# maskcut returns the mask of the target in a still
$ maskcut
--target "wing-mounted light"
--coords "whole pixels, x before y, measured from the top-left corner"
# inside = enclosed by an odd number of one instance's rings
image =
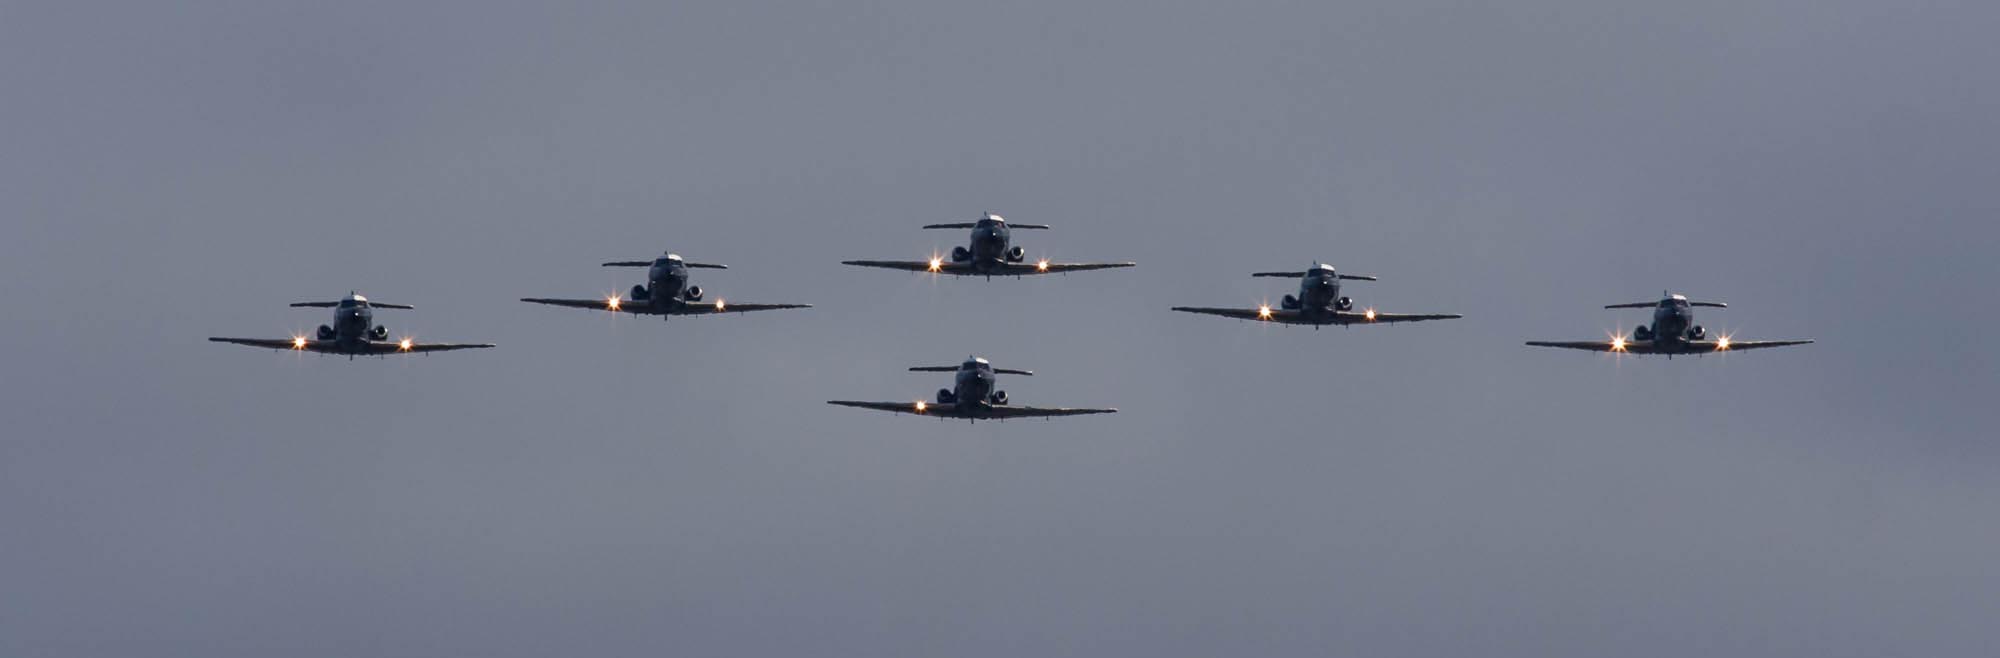
[[[605,302],[607,310],[612,311],[619,311],[622,303],[621,296],[614,294],[607,297]]]
[[[1257,310],[1257,317],[1261,320],[1270,320],[1273,316],[1273,312],[1268,303],[1260,304]]]
[[[1038,271],[1043,272],[1047,272],[1049,268],[1050,262],[1047,258],[1042,258],[1037,261],[1036,266]]]
[[[397,344],[398,350],[402,352],[408,352],[412,350],[414,345],[413,338],[405,337],[399,340]]]
[[[726,301],[722,298],[717,298],[713,305],[715,312],[724,312],[726,309]]]
[[[914,402],[914,411],[919,414],[924,413],[928,407],[927,401],[919,400]]]
[[[1370,322],[1376,321],[1377,317],[1377,311],[1371,307],[1364,310],[1364,315],[1365,319]]]
[[[295,350],[304,350],[308,342],[306,337],[302,335],[293,335],[291,343],[291,348]]]
[[[1616,352],[1627,352],[1627,342],[1622,331],[1614,334],[1611,339],[1611,351]]]
[[[941,272],[943,261],[943,259],[934,253],[928,261],[927,268],[929,272],[934,273]]]
[[[1726,351],[1730,349],[1731,343],[1731,337],[1727,334],[1719,334],[1715,346],[1715,351]]]

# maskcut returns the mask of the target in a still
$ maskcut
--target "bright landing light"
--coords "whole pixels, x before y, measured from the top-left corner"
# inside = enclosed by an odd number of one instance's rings
[[[1269,320],[1272,316],[1272,309],[1267,305],[1260,305],[1257,312],[1259,320]]]
[[[1369,308],[1365,310],[1365,319],[1371,322],[1375,321],[1377,316],[1376,312],[1373,308]]]
[[[724,311],[726,307],[724,299],[718,298],[714,303],[714,307],[715,311],[720,312]]]
[[[933,273],[941,271],[942,259],[934,255],[928,262],[928,270]]]
[[[1718,337],[1715,349],[1718,351],[1725,351],[1730,349],[1731,340],[1729,336],[1725,335],[1720,335]]]
[[[1622,352],[1626,351],[1626,341],[1622,334],[1614,337],[1611,342],[1611,350],[1615,352]]]
[[[1046,259],[1042,259],[1037,262],[1038,271],[1047,272],[1049,265],[1049,261]]]
[[[398,343],[398,347],[400,351],[410,351],[413,346],[413,340],[409,338],[403,338]]]
[[[307,344],[307,339],[303,336],[294,336],[292,339],[292,349],[304,349]]]
[[[914,407],[916,412],[921,413],[927,410],[927,403],[921,400],[918,401],[916,401]]]
[[[620,310],[621,301],[620,296],[614,295],[607,298],[606,303],[608,310],[615,311]]]

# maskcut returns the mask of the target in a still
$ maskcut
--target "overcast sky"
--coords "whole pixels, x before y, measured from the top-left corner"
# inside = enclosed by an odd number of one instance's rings
[[[12,656],[1607,656],[1973,656],[2000,648],[2000,373],[1992,348],[2000,242],[2000,6],[1974,2],[1379,2],[755,3],[55,2],[0,2],[0,287],[11,304],[0,390],[0,654]],[[917,227],[985,212],[1055,227],[1016,236],[1033,256],[1139,262],[1136,269],[992,283],[843,267],[841,259],[925,257],[966,237]],[[1594,339],[1650,318],[1600,305],[1653,299],[1664,289],[1731,304],[1697,319],[1743,339],[1816,338],[1814,346],[1670,362],[1526,348],[1522,340]],[[1464,313],[1464,320],[1317,332],[1170,312],[1168,306],[1273,302],[1295,284],[1247,275],[1318,261],[1382,278],[1346,293],[1383,311]],[[660,322],[524,304],[517,297],[603,295],[638,283],[639,271],[597,267],[666,250],[732,267],[696,274],[709,293],[742,302],[807,302],[815,309]],[[493,351],[353,362],[206,343],[207,335],[283,337],[331,320],[325,310],[284,307],[354,291],[418,308],[377,315],[397,336],[499,343]],[[1118,415],[972,426],[827,406],[824,400],[928,398],[950,378],[903,371],[971,355],[1038,374],[1000,380],[1017,403],[1120,407]]]

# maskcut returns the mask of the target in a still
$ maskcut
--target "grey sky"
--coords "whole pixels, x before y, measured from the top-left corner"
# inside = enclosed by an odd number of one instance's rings
[[[1989,656],[2000,642],[1995,310],[2000,7],[1952,2],[1084,3],[538,4],[526,3],[4,3],[0,16],[0,283],[14,305],[0,395],[0,654],[15,656],[1078,655]],[[915,228],[988,210],[1056,229],[1020,236],[1032,255],[1139,261],[1139,269],[1028,281],[943,281],[836,265],[839,259],[923,256],[964,236]],[[1732,303],[1699,319],[1745,338],[1816,337],[1812,347],[1668,363],[1525,348],[1522,339],[1593,338],[1646,316],[1597,309],[1668,289]],[[658,323],[527,305],[518,296],[610,293],[636,281],[595,263],[665,250],[733,266],[696,282],[730,300],[816,303],[813,310]],[[352,290],[419,309],[381,313],[393,332],[501,344],[489,352],[354,363],[207,344],[205,335],[282,336],[328,319],[283,304]],[[1465,313],[1465,321],[1313,332],[1173,314],[1166,307],[1275,300],[1289,285],[1246,275],[1317,260],[1383,277],[1348,294],[1388,311]],[[826,398],[916,399],[948,381],[901,370],[971,354],[1039,375],[1001,380],[1017,402],[1119,406],[1115,417],[967,426],[826,407]]]

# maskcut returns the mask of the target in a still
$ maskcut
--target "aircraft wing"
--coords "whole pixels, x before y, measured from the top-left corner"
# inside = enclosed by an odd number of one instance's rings
[[[1000,275],[1019,276],[1045,274],[1057,274],[1106,269],[1135,267],[1136,263],[1131,262],[1109,263],[1083,263],[1021,262],[1021,263],[1003,263],[1003,269],[995,274]]]
[[[1456,314],[1402,314],[1394,313],[1337,311],[1323,319],[1309,318],[1299,311],[1274,308],[1173,307],[1171,310],[1248,320],[1275,322],[1283,324],[1326,325],[1337,325],[1376,324],[1462,318]]]
[[[1757,349],[1812,344],[1814,340],[1729,341],[1725,344],[1718,340],[1700,340],[1690,342],[1690,349],[1698,353],[1705,351],[1730,352]]]
[[[1116,413],[1116,409],[1070,408],[1049,408],[1005,405],[995,405],[970,414],[961,410],[955,405],[939,405],[922,402],[873,402],[834,400],[827,403],[833,405],[953,419],[992,420]]]
[[[642,313],[650,310],[650,304],[643,300],[626,300],[620,299],[615,307],[607,298],[585,299],[538,298],[523,298],[519,301],[549,305],[596,310],[631,312],[636,313]]]
[[[1634,341],[1618,343],[1611,341],[1527,341],[1525,345],[1532,346],[1549,347],[1601,352],[1618,352],[1651,353],[1652,344],[1648,341]]]
[[[1281,309],[1196,307],[1171,307],[1175,311],[1213,315],[1243,320],[1273,321],[1280,322],[1295,322],[1298,312]]]
[[[210,337],[209,341],[243,345],[270,349],[306,351],[327,354],[362,355],[381,355],[435,352],[496,347],[489,343],[453,343],[385,342],[368,341],[359,344],[359,349],[349,349],[334,341],[322,341],[310,339],[269,339]]]
[[[977,418],[984,419],[1037,418],[1116,413],[1117,409],[1103,408],[1050,408],[1026,406],[996,405],[983,410]]]
[[[857,260],[841,262],[848,265],[931,273],[960,274],[971,274],[972,270],[969,264],[941,261],[934,267],[930,261]]]
[[[1337,324],[1375,324],[1449,319],[1458,319],[1464,317],[1457,314],[1418,314],[1388,313],[1368,311],[1359,312],[1347,311],[1336,312]]]
[[[208,341],[243,345],[270,349],[291,350],[307,350],[318,341],[309,340],[301,341],[293,339],[264,339],[220,337],[209,337]]]
[[[1044,274],[1056,274],[1104,269],[1134,267],[1136,263],[1004,263],[990,271],[979,271],[971,263],[953,262],[939,262],[935,266],[929,261],[903,261],[857,260],[844,262],[842,264],[919,272],[975,276],[1020,276]]]
[[[712,314],[802,308],[811,308],[806,304],[761,304],[735,303],[723,301],[664,305],[657,307],[648,300],[619,300],[615,306],[608,299],[580,299],[524,298],[520,301],[558,306],[649,315],[708,315]]]
[[[835,400],[827,402],[832,405],[893,412],[919,414],[925,413],[929,405],[921,402],[874,402]]]
[[[671,312],[677,315],[702,315],[720,313],[732,313],[788,309],[811,308],[810,304],[757,304],[728,302],[720,300],[711,303],[707,302],[697,302],[683,305]]]
[[[1807,344],[1815,342],[1810,340],[1753,341],[1729,341],[1725,344],[1719,340],[1699,340],[1686,342],[1685,347],[1669,348],[1653,341],[1528,341],[1526,345],[1616,353],[1694,355]]]
[[[485,343],[433,343],[411,342],[406,346],[399,342],[386,342],[365,342],[365,352],[369,354],[383,355],[394,354],[440,352],[470,349],[493,348],[495,344]]]

